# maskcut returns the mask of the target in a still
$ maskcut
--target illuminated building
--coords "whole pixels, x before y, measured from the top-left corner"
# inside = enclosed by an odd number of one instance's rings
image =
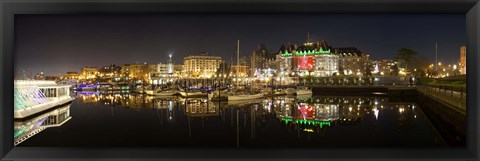
[[[79,77],[79,76],[78,72],[67,72],[65,76],[64,74],[64,79],[78,79]]]
[[[239,65],[241,66],[230,66],[231,76],[234,77],[247,77],[248,75],[248,67],[246,66]]]
[[[338,72],[338,63],[339,59],[338,55],[333,54],[333,49],[328,45],[326,41],[322,40],[315,43],[308,42],[298,47],[295,45],[290,44],[286,46],[282,45],[278,56],[280,65],[280,69],[281,68],[288,72],[297,72],[298,75],[303,76],[309,75],[319,77],[323,77],[332,76],[333,74]]]
[[[364,54],[359,50],[357,48],[351,47],[347,47],[349,48],[336,48],[334,53],[338,54],[339,58],[339,70],[340,74],[345,75],[350,75],[363,76],[365,73],[367,66],[368,68],[367,62],[368,64],[368,55]]]
[[[174,64],[173,67],[173,72],[174,76],[181,76],[181,74],[183,70],[183,64]]]
[[[173,70],[172,68],[172,73],[170,73],[169,68],[170,70],[170,66],[169,64],[165,64],[159,63],[161,64],[157,64],[157,69],[155,74],[159,74],[157,75],[165,77],[170,75],[173,74]]]
[[[121,73],[121,67],[114,64],[111,65],[105,66],[104,66],[98,70],[100,78],[107,79],[111,79],[115,77],[119,77]]]
[[[466,46],[461,46],[460,49],[460,57],[459,61],[460,59],[459,63],[460,69],[459,67],[460,73],[461,74],[466,74]]]
[[[395,74],[395,65],[399,66],[399,62],[397,62],[393,60],[387,59],[383,59],[385,60],[372,61],[372,64],[374,69],[372,72],[373,75],[378,76],[394,76]]]
[[[220,66],[221,62],[222,62],[221,57],[217,56],[211,56],[207,54],[209,53],[204,52],[199,55],[193,55],[185,57],[184,60],[183,74],[187,77],[192,78],[209,78],[215,75],[216,71]]]
[[[275,67],[274,67],[275,57],[275,55],[269,52],[265,45],[262,43],[257,46],[257,47],[252,53],[250,60],[250,75],[253,76],[254,76],[255,72],[259,70],[261,71],[265,69],[271,68],[277,68]],[[247,64],[243,64],[246,66],[247,66]]]
[[[172,59],[172,55],[169,55],[169,58],[168,63],[164,64],[161,63],[156,65],[155,68],[154,72],[153,72],[150,74],[151,84],[155,85],[160,84],[164,84],[168,82],[172,82],[176,80],[177,76],[179,75],[178,71],[181,71],[181,66],[180,64],[180,69],[178,68],[179,66],[178,65],[174,65]]]
[[[80,79],[96,79],[99,73],[97,68],[95,67],[83,67],[85,68],[81,68],[80,77]]]
[[[169,55],[169,58],[168,63],[164,64],[160,63],[156,65],[155,74],[155,75],[163,77],[172,76],[174,73],[174,67],[172,59],[172,55]]]
[[[145,64],[128,64],[122,65],[121,70],[121,74],[120,76],[126,80],[130,80],[132,79],[138,81],[144,80],[142,81],[147,81],[150,75],[148,74],[151,74],[153,69],[156,69],[156,64],[149,64],[143,63]]]
[[[241,57],[240,60],[240,65],[244,66],[251,67],[251,58],[249,57]]]
[[[147,64],[130,64],[129,67],[129,77],[135,79],[140,80],[144,78],[146,73],[148,72],[148,66],[145,65]]]

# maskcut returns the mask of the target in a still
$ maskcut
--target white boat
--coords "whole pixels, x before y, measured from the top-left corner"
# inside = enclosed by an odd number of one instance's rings
[[[259,93],[257,94],[238,94],[240,95],[235,94],[226,96],[228,97],[228,101],[233,101],[244,100],[257,99],[265,97],[263,93]]]
[[[163,91],[158,91],[155,93],[154,94],[154,95],[159,96],[172,96],[177,94],[179,92],[172,90],[167,90]]]
[[[152,95],[153,95],[158,91],[150,89],[145,89],[144,92],[145,90],[145,94]]]
[[[232,106],[236,107],[241,106],[252,104],[259,103],[261,103],[265,100],[262,98],[257,99],[243,100],[228,101],[227,106]]]
[[[265,96],[264,92],[252,94],[247,93],[243,94],[244,93],[232,92],[234,93],[229,93],[227,97],[228,101],[232,101],[247,100],[263,98]],[[241,41],[237,40],[237,60],[239,60],[239,55],[240,49],[239,51],[240,42]],[[237,66],[240,66],[239,61],[237,61]]]
[[[288,88],[286,89],[285,92],[287,95],[312,95],[312,90],[306,87],[299,86],[299,87],[296,88],[298,89]]]
[[[198,91],[187,91],[189,92],[183,91],[181,91],[179,92],[182,97],[196,97],[207,96],[207,93],[205,93]]]
[[[226,89],[219,91],[213,91],[213,92],[208,94],[208,99],[219,100],[227,99],[228,94],[228,90]]]
[[[25,118],[54,107],[66,104],[72,102],[74,98],[70,96],[70,85],[60,85],[52,81],[28,80],[14,80],[14,118],[19,119]]]

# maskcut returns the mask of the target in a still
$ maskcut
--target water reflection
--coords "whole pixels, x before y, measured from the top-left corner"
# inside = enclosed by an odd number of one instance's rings
[[[70,115],[70,104],[61,107],[57,107],[46,112],[40,113],[35,116],[28,118],[20,120],[14,120],[14,144],[15,146],[30,138],[48,128],[53,127],[57,127],[61,126],[72,118]]]
[[[281,127],[294,129],[300,133],[317,133],[323,136],[328,128],[333,128],[336,126],[355,126],[364,122],[372,122],[388,121],[397,122],[399,129],[411,129],[415,126],[414,119],[416,119],[415,103],[389,102],[388,98],[382,97],[338,97],[320,96],[290,97],[286,96],[244,101],[214,102],[210,101],[205,98],[191,98],[187,99],[179,97],[158,97],[125,93],[78,93],[77,97],[84,103],[100,103],[106,106],[119,106],[124,108],[143,109],[152,109],[159,113],[159,119],[163,120],[163,114],[166,110],[168,120],[182,119],[187,116],[188,126],[191,129],[191,122],[196,120],[191,120],[191,118],[219,117],[223,119],[230,118],[230,127],[236,127],[237,122],[242,122],[245,128],[250,121],[251,138],[254,138],[255,129],[260,128],[267,127],[267,122],[272,121],[271,118],[276,118],[276,121],[282,124]],[[179,119],[175,115],[182,115]],[[204,125],[202,118],[202,127]],[[398,120],[391,120],[395,118]]]

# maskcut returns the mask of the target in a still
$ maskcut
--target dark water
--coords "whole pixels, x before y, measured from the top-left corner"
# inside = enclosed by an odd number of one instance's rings
[[[161,147],[444,147],[448,146],[426,117],[419,106],[414,102],[392,102],[387,98],[376,96],[312,96],[301,98],[283,96],[250,101],[221,103],[208,101],[202,98],[190,99],[185,99],[178,97],[155,97],[124,93],[111,94],[89,93],[77,93],[74,100],[69,109],[70,119],[59,126],[47,128],[18,145],[28,147],[82,146],[91,147],[150,147],[154,146]]]

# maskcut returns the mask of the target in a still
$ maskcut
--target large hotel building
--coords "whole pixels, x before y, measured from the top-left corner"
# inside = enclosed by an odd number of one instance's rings
[[[215,76],[217,69],[219,68],[222,61],[221,57],[217,56],[211,56],[207,54],[209,53],[204,52],[199,55],[191,56],[184,57],[184,63],[183,72],[184,76],[186,76],[192,78],[209,78]]]
[[[285,71],[290,73],[295,72],[299,75],[302,76],[308,75],[318,77],[326,77],[331,76],[338,72],[338,66],[339,56],[333,53],[333,47],[329,47],[325,40],[314,43],[310,42],[305,43],[301,46],[298,47],[295,45],[290,44],[286,46],[282,46],[279,53],[277,58],[280,59],[281,68]]]
[[[338,54],[339,58],[339,71],[341,75],[356,76],[363,76],[369,66],[368,63],[368,58],[369,56],[363,53],[359,50],[356,48],[352,47],[349,47],[345,48],[336,48],[334,53]]]

